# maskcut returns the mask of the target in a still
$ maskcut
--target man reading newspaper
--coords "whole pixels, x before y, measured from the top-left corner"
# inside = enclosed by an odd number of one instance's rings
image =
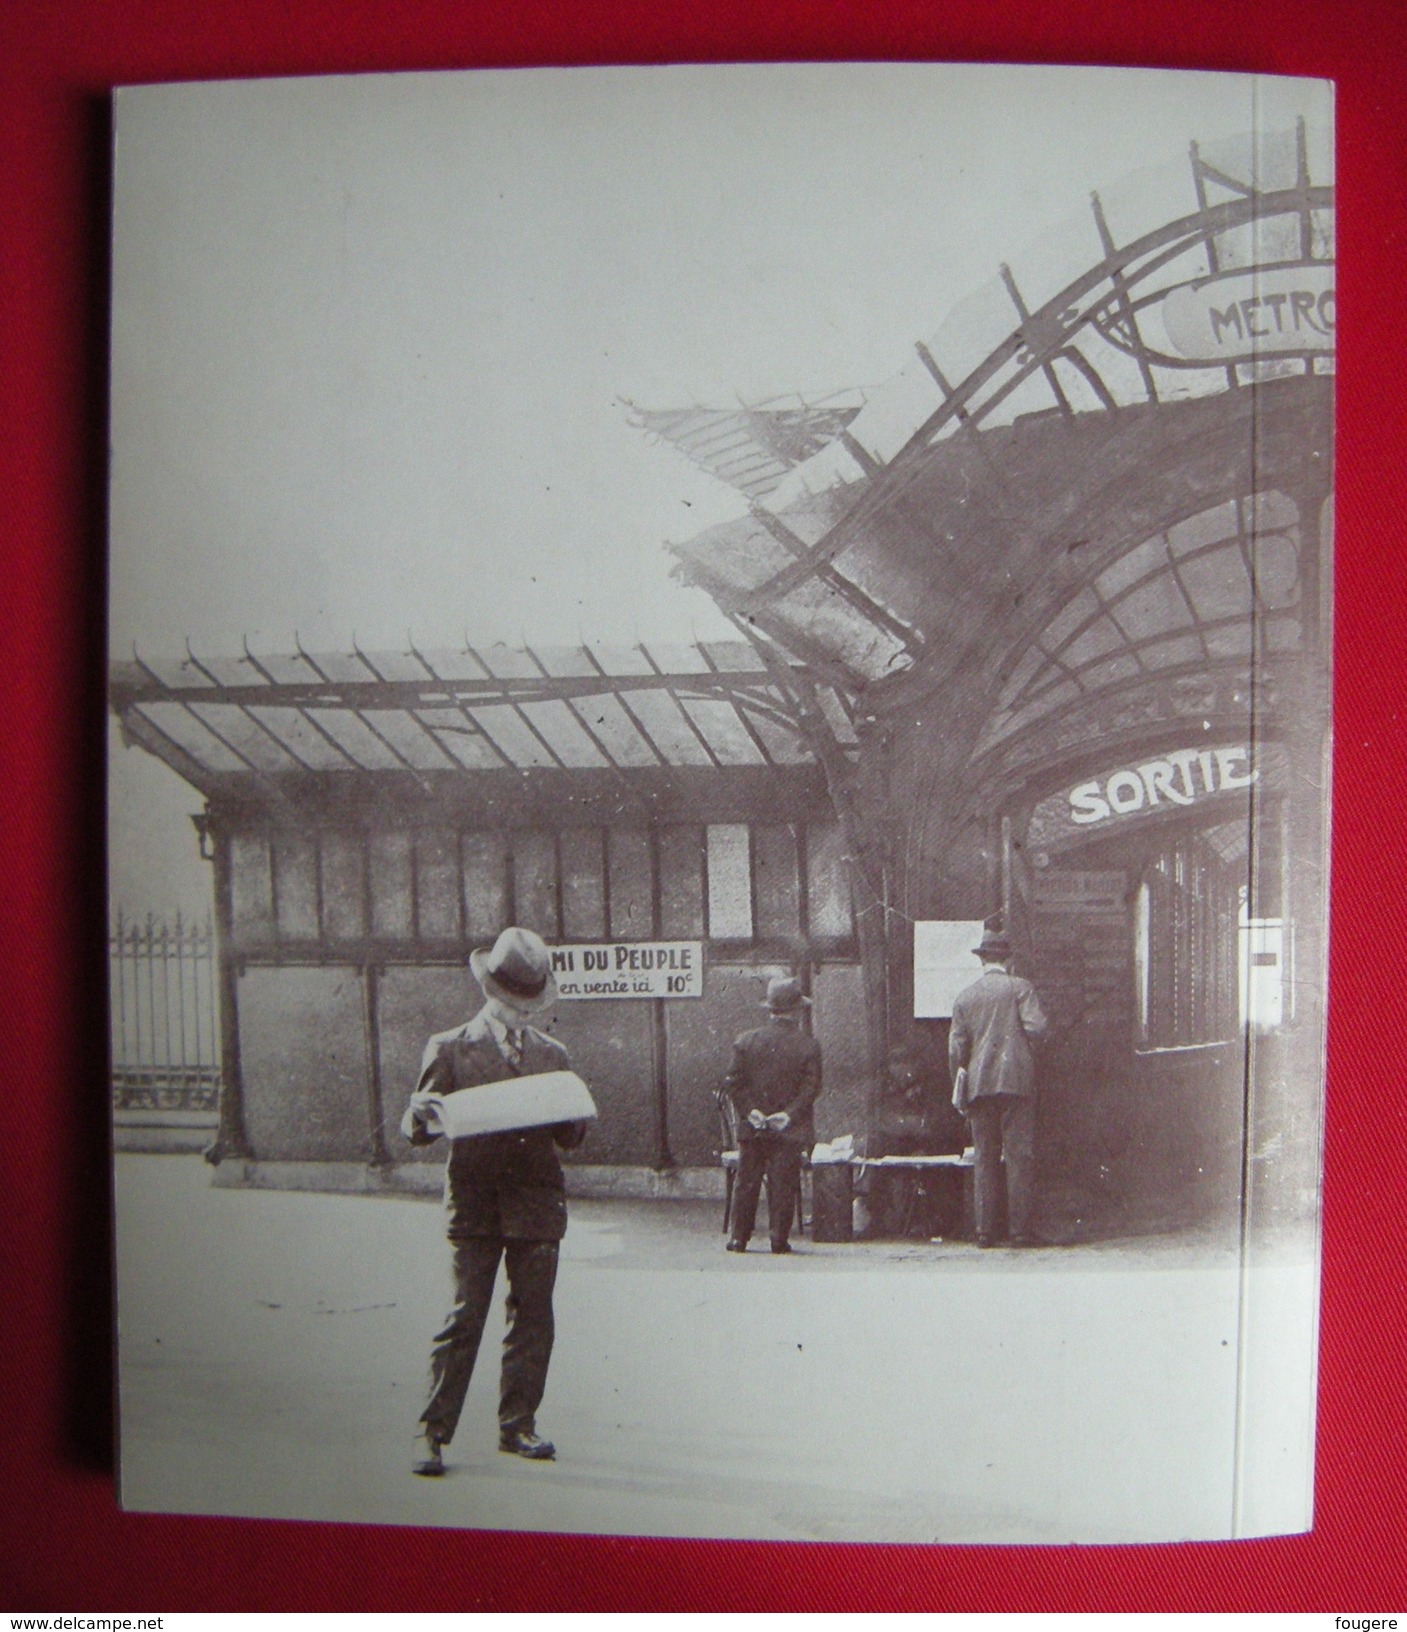
[[[418,1084],[401,1123],[406,1138],[418,1146],[450,1134],[445,1191],[454,1280],[454,1303],[431,1348],[429,1393],[415,1445],[412,1471],[430,1477],[444,1472],[442,1449],[454,1436],[477,1355],[501,1258],[507,1261],[509,1321],[502,1361],[499,1419],[499,1450],[534,1460],[551,1460],[556,1449],[536,1432],[536,1412],[543,1397],[554,1332],[552,1303],[560,1243],[566,1228],[565,1182],[556,1149],[580,1145],[592,1106],[580,1079],[570,1076],[568,1055],[562,1045],[527,1023],[557,996],[546,945],[534,932],[516,927],[503,930],[492,949],[474,951],[469,964],[486,997],[482,1010],[467,1023],[429,1039]],[[517,1079],[527,1079],[517,1091],[519,1121],[512,1114]],[[555,1103],[568,1119],[547,1122]]]

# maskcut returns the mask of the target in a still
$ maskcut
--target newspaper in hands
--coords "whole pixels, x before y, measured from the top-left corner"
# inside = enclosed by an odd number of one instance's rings
[[[429,1130],[453,1139],[597,1118],[597,1110],[585,1082],[573,1071],[557,1071],[513,1077],[461,1089],[447,1095],[427,1094],[424,1099]]]

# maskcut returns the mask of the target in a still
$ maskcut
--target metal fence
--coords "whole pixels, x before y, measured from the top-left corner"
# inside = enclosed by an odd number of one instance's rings
[[[215,1112],[221,1077],[214,928],[211,922],[187,923],[178,913],[175,923],[128,919],[120,911],[109,933],[113,1101],[117,1110],[169,1110]]]

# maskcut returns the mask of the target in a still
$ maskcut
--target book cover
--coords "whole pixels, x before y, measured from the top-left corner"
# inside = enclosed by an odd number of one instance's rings
[[[117,95],[111,401],[111,857],[114,1137],[124,1505],[129,1509],[587,1533],[936,1542],[1142,1542],[1286,1534],[1311,1524],[1325,974],[1335,297],[1332,87],[1314,80],[1122,70],[867,64],[402,75],[137,87]],[[444,1141],[415,1147],[399,1131],[426,1039],[484,1010],[486,1051],[516,1015],[587,1083],[599,1115],[561,1162],[566,1205],[448,1184]],[[450,1385],[438,1332],[470,1240],[542,1333],[526,1240],[553,1258],[555,1342],[505,1419],[489,1309]],[[969,1046],[971,989],[1024,994]],[[728,1106],[760,1137],[732,1142]]]

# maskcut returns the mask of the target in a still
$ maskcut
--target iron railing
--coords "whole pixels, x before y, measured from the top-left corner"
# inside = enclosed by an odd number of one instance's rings
[[[179,913],[172,924],[149,915],[143,920],[128,919],[119,911],[109,939],[113,1095],[115,1110],[216,1111],[221,1077],[215,938],[212,922],[189,923]]]

